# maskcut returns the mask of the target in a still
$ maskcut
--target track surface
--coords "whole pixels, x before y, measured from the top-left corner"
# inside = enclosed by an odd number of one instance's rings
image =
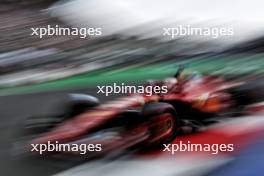
[[[14,156],[13,143],[16,139],[17,133],[18,133],[19,123],[23,121],[26,117],[42,114],[49,114],[51,110],[52,112],[56,113],[57,110],[49,106],[50,105],[60,101],[64,98],[67,93],[86,93],[96,95],[97,88],[90,88],[83,90],[78,90],[55,92],[51,92],[34,94],[22,95],[0,97],[0,116],[1,120],[0,127],[1,132],[0,137],[1,142],[0,147],[0,165],[1,175],[16,176],[18,175],[23,176],[36,176],[34,175],[42,176],[51,175],[72,167],[72,163],[58,162],[52,162],[47,160],[46,158],[42,160],[33,158],[19,158]],[[97,95],[99,99],[108,100],[114,97],[106,97]]]
[[[113,95],[106,97],[103,95],[96,94],[98,88],[86,88],[86,89],[59,91],[22,95],[8,96],[4,96],[0,97],[0,116],[1,120],[0,127],[1,132],[0,137],[1,142],[0,145],[0,158],[1,156],[0,165],[1,175],[16,176],[18,175],[23,176],[34,176],[36,175],[43,176],[56,174],[75,166],[70,162],[56,162],[47,160],[47,158],[43,159],[35,158],[19,158],[14,156],[13,149],[13,144],[16,140],[16,138],[19,134],[18,133],[20,127],[19,123],[23,122],[25,118],[36,115],[45,114],[56,113],[57,109],[51,106],[63,100],[63,99],[67,93],[85,93],[95,95],[102,101],[106,101],[115,98]],[[257,82],[262,85],[264,80]],[[263,89],[259,92],[263,95]]]
[[[0,141],[1,139],[0,154],[1,159],[0,162],[0,169],[2,175],[14,176],[36,176],[34,175],[43,176],[61,174],[71,175],[71,171],[66,171],[64,170],[75,169],[81,167],[85,168],[85,173],[86,167],[89,168],[91,164],[92,168],[91,172],[95,171],[100,173],[106,168],[110,167],[110,169],[120,169],[125,166],[120,167],[119,161],[113,162],[103,162],[98,164],[97,162],[93,163],[78,163],[73,164],[73,162],[67,161],[60,161],[48,160],[47,158],[39,159],[41,158],[18,157],[14,155],[13,145],[19,135],[19,127],[21,127],[20,123],[24,121],[26,117],[42,114],[48,114],[58,112],[51,105],[56,103],[62,101],[67,93],[85,93],[95,95],[101,100],[106,101],[116,97],[106,97],[102,95],[96,95],[97,88],[89,88],[84,90],[77,90],[54,92],[50,92],[34,94],[10,96],[0,97],[0,112],[1,122],[0,126],[1,128]],[[129,168],[137,167],[138,163],[142,163],[142,161],[137,161],[129,160],[127,163],[121,160],[124,165],[125,163],[129,170]],[[146,160],[145,164],[152,164],[154,163]],[[166,164],[167,162],[163,161],[161,162]],[[168,168],[166,167],[166,174],[168,169]],[[78,172],[80,175],[84,174]],[[175,172],[173,170],[169,172]],[[160,161],[157,162],[160,164]]]

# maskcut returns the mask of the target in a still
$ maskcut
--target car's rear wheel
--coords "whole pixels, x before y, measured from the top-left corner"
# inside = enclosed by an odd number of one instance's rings
[[[89,109],[99,105],[99,100],[95,97],[89,95],[83,94],[69,94],[66,98],[66,100],[60,102],[53,106],[54,107],[61,110],[60,115],[54,115],[36,116],[28,118],[25,123],[25,127],[28,131],[37,132],[45,132],[49,130],[53,127],[62,122],[66,120],[76,116],[88,110]]]
[[[28,134],[32,134],[34,135],[42,133],[47,132],[60,123],[64,121],[64,116],[62,115],[53,115],[55,116],[49,115],[51,116],[33,116],[26,119],[25,120],[23,123],[23,127],[27,135]]]
[[[99,105],[99,100],[95,97],[90,95],[82,94],[69,94],[66,100],[65,101],[60,103],[61,108],[66,118],[70,118],[80,114],[84,112],[89,109]]]

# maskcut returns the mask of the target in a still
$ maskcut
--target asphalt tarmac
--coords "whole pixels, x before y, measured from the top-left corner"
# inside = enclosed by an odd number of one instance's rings
[[[59,104],[64,101],[67,94],[70,93],[84,93],[94,95],[99,98],[99,100],[103,102],[114,98],[118,95],[110,95],[109,97],[105,97],[105,95],[97,94],[97,88],[88,88],[84,89],[46,92],[41,93],[7,96],[0,96],[0,128],[1,132],[0,137],[1,142],[0,143],[0,171],[1,171],[0,175],[15,176],[36,176],[34,175],[42,176],[53,175],[69,169],[81,163],[77,163],[68,161],[56,161],[45,158],[37,157],[39,158],[23,157],[19,157],[15,155],[14,144],[17,140],[20,133],[22,127],[21,123],[28,117],[49,114],[54,114],[59,113],[59,109],[56,108],[56,104]],[[263,89],[258,92],[258,96],[263,98]],[[260,84],[263,85],[263,81],[259,81]],[[259,93],[262,93],[261,97]]]
[[[110,96],[108,97],[101,95],[96,94],[97,88],[88,88],[84,90],[74,90],[51,92],[40,93],[23,95],[9,96],[0,97],[0,116],[1,120],[0,127],[1,131],[0,138],[0,171],[1,171],[0,175],[17,176],[36,176],[34,175],[43,176],[52,175],[74,166],[73,162],[57,161],[50,161],[46,158],[39,159],[35,158],[21,157],[16,156],[14,148],[14,144],[17,140],[21,129],[21,123],[28,117],[33,116],[49,114],[58,113],[56,104],[64,101],[67,93],[85,93],[95,95],[101,100],[105,101],[114,98]]]

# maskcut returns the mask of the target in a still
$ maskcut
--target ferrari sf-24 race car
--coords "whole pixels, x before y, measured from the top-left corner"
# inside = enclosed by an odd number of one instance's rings
[[[27,145],[34,144],[60,143],[67,144],[101,144],[103,150],[99,152],[89,152],[86,157],[94,157],[106,155],[110,153],[116,153],[131,149],[142,149],[155,148],[169,143],[179,135],[186,133],[191,133],[196,131],[215,122],[215,118],[223,118],[225,114],[233,115],[243,113],[243,108],[249,102],[245,94],[241,95],[237,88],[244,84],[240,82],[227,81],[215,76],[203,76],[196,74],[191,74],[183,76],[181,69],[174,75],[176,76],[160,81],[148,81],[145,85],[166,85],[169,91],[165,94],[154,94],[150,97],[143,94],[133,94],[100,104],[98,99],[92,96],[83,94],[70,94],[68,102],[63,115],[44,117],[36,117],[27,119],[24,126],[27,134],[34,136],[27,141]],[[46,152],[46,154],[54,154],[58,152]],[[67,152],[69,155],[75,153]]]

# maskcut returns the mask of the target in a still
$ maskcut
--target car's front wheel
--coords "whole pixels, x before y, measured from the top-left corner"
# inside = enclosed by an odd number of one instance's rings
[[[169,143],[173,140],[174,140],[178,133],[180,128],[179,119],[179,118],[173,106],[167,103],[151,103],[144,106],[143,110],[143,114],[146,119],[147,117],[147,120],[150,136],[147,142],[149,146],[158,147],[156,146],[161,146],[162,144]]]

